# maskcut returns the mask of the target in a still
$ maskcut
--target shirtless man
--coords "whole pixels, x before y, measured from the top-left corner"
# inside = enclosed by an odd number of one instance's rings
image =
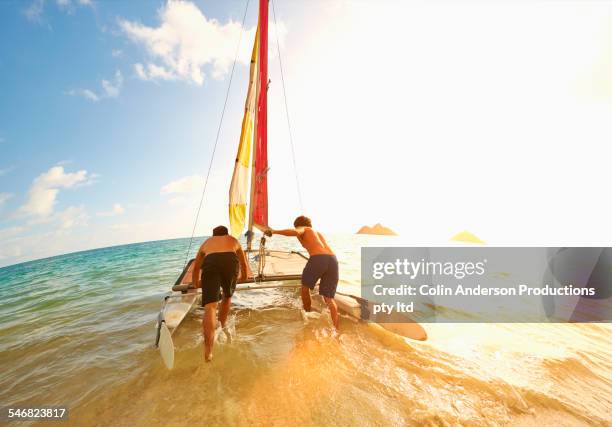
[[[252,275],[244,252],[238,240],[228,234],[228,229],[222,225],[213,229],[213,236],[207,239],[201,246],[195,258],[192,279],[192,283],[195,288],[202,287],[202,304],[204,308],[203,323],[204,345],[204,357],[207,362],[212,360],[212,350],[214,342],[215,315],[218,302],[222,300],[219,312],[219,321],[224,328],[231,304],[231,298],[234,292],[237,281],[242,281]]]
[[[310,290],[314,289],[316,283],[320,278],[319,290],[319,294],[323,296],[326,303],[329,309],[334,326],[337,330],[339,325],[337,306],[334,299],[339,278],[339,273],[338,262],[335,255],[320,232],[314,230],[310,219],[304,216],[300,216],[294,220],[294,229],[277,230],[269,229],[265,231],[268,236],[275,234],[287,236],[295,236],[309,253],[310,257],[302,273],[302,283],[301,294],[304,310],[308,312],[311,310],[311,303]]]

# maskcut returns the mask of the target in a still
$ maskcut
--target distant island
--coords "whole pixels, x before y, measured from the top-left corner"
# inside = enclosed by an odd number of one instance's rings
[[[358,230],[356,234],[361,234],[382,235],[391,235],[395,236],[398,234],[389,228],[384,226],[378,223],[372,227],[365,225]]]
[[[486,243],[478,237],[470,232],[466,230],[464,230],[455,235],[456,236],[451,237],[451,240],[464,243],[468,243],[485,245]]]

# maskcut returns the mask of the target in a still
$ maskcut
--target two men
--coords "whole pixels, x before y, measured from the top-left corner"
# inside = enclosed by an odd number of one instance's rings
[[[218,226],[213,231],[213,236],[206,240],[199,249],[194,263],[192,282],[195,288],[202,287],[202,304],[204,308],[203,330],[204,336],[204,356],[206,361],[212,360],[212,350],[214,342],[215,318],[217,305],[220,300],[219,322],[224,328],[237,281],[243,281],[252,275],[246,256],[238,240],[229,235],[226,227]],[[293,229],[278,230],[268,229],[264,233],[270,237],[274,234],[297,237],[310,256],[302,274],[302,283],[301,294],[304,310],[311,311],[311,300],[310,293],[320,278],[319,293],[323,297],[329,309],[334,326],[338,329],[338,311],[334,298],[339,278],[338,262],[332,250],[321,233],[314,230],[310,219],[304,216],[295,219]]]

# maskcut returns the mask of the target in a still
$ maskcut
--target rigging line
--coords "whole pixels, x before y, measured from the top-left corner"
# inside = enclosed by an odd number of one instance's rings
[[[284,76],[281,55],[278,31],[278,27],[276,19],[275,6],[274,0],[271,0],[275,29],[276,41],[280,70],[286,114],[286,118],[289,132],[289,137],[296,184],[300,209],[303,214],[304,208],[300,187],[298,174],[292,132],[288,107]]]
[[[239,39],[236,47],[234,61],[231,70],[226,94],[217,131],[210,162],[206,176],[203,189],[197,211],[192,231],[188,248],[185,255],[184,265],[186,266],[188,261],[190,251],[192,247],[195,232],[197,225],[208,183],[212,166],[216,151],[228,100],[233,77],[243,33],[249,4],[251,0],[246,0],[246,4],[241,26],[241,30],[239,35]]]

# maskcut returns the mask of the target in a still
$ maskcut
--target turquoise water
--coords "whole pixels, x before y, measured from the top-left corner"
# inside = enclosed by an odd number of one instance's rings
[[[0,269],[0,296],[3,302],[0,308],[1,343],[0,365],[12,369],[4,369],[0,377],[1,402],[6,405],[79,403],[99,388],[125,377],[122,371],[137,368],[138,355],[151,347],[152,326],[163,296],[181,269],[189,242],[189,238],[159,242],[150,242],[86,251],[16,265]],[[77,382],[68,387],[60,386],[67,376],[76,376],[86,379],[90,374],[101,380],[89,387],[83,387]],[[195,240],[194,249],[201,240]]]
[[[375,326],[341,319],[341,336],[334,336],[327,312],[303,318],[297,292],[289,290],[241,292],[236,295],[230,317],[231,335],[215,344],[215,359],[210,365],[202,363],[201,309],[190,314],[175,336],[177,367],[167,372],[153,346],[154,325],[163,298],[182,269],[189,238],[112,247],[60,256],[0,269],[0,406],[67,405],[71,412],[69,425],[179,425],[187,422],[238,425],[384,425],[427,424],[609,425],[612,402],[612,328],[608,325],[518,324],[426,325],[429,337],[426,343],[408,342]],[[386,245],[385,237],[331,236],[327,239],[336,251],[341,265],[341,290],[352,292],[359,289],[359,248],[365,244]],[[283,249],[295,247],[295,241],[274,238],[274,245]],[[188,401],[189,411],[181,410]],[[192,252],[203,239],[198,238]]]

